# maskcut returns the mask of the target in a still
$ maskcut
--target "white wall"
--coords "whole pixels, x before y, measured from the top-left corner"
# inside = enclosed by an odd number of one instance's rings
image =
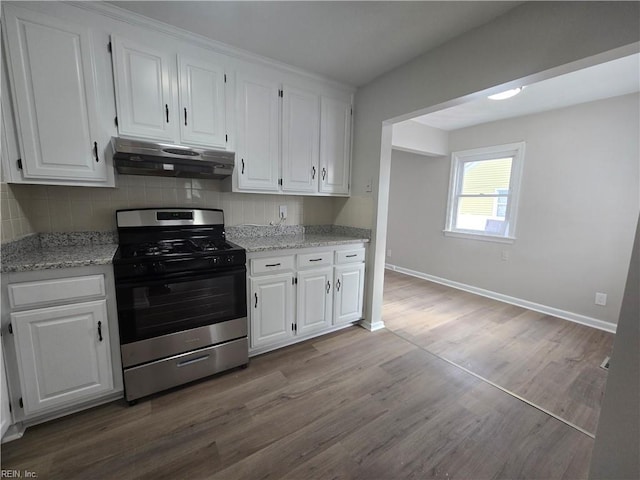
[[[443,236],[448,192],[450,157],[431,160],[418,156],[395,151],[392,158],[387,247],[393,252],[387,263],[572,313],[613,323],[617,323],[639,207],[639,166],[640,96],[633,94],[543,113],[495,122],[450,132],[450,146],[453,151],[524,141],[526,145],[516,240],[512,245]],[[607,306],[594,305],[595,291],[609,294]],[[502,252],[507,252],[509,259],[502,261]]]
[[[623,302],[608,375],[606,391],[602,406],[592,457],[589,475],[590,480],[609,479],[627,479],[632,480],[640,478],[640,409],[637,402],[640,396],[640,325],[640,218],[639,218],[632,258],[629,268]]]
[[[448,137],[448,132],[440,129],[429,126],[414,120],[408,120],[393,124],[392,146],[394,150],[398,150],[425,155],[431,157],[445,155],[449,152]]]
[[[385,122],[404,120],[419,113],[427,113],[452,104],[457,99],[470,98],[482,91],[507,86],[515,86],[575,70],[602,61],[627,55],[637,50],[640,37],[640,11],[638,2],[527,2],[496,19],[447,43],[384,75],[359,90],[356,94],[354,132],[352,189],[354,196],[364,196],[373,203],[371,224],[373,228],[371,249],[367,264],[366,325],[373,329],[381,326],[389,177],[391,154],[391,127],[383,128]],[[373,195],[365,193],[365,186],[370,177],[375,181]],[[348,202],[342,209],[349,210]]]

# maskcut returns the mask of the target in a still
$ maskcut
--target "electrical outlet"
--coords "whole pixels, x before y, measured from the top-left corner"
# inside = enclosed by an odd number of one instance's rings
[[[282,221],[283,220],[287,218],[287,206],[285,205],[280,205],[279,208],[279,217]]]
[[[501,253],[501,260],[504,261],[508,261],[509,259],[509,251],[507,250],[503,250]]]
[[[373,181],[374,180],[370,178],[370,180],[369,178],[365,187],[365,192],[372,192]]]
[[[596,292],[595,297],[595,304],[598,305],[602,306],[606,306],[607,300],[607,295],[606,293]]]
[[[387,257],[391,257],[392,255],[392,251],[391,249],[387,249],[387,254],[386,252]]]

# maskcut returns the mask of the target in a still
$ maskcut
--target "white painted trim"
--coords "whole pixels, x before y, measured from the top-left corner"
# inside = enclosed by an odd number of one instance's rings
[[[536,303],[502,294],[454,281],[442,278],[391,264],[385,264],[386,269],[409,275],[443,285],[458,289],[520,307],[545,314],[612,333],[616,333],[617,325],[601,320],[575,313]]]
[[[444,236],[484,241],[499,243],[512,244],[515,242],[516,238],[514,237],[504,237],[474,233],[467,233],[460,231],[443,230]]]
[[[331,328],[320,331],[304,336],[294,336],[284,342],[280,342],[275,344],[249,349],[249,357],[251,358],[266,353],[286,347],[305,342],[305,341],[344,329],[344,328],[351,327],[359,324],[356,322],[348,322],[342,325],[332,326]]]
[[[382,320],[377,322],[371,323],[370,321],[366,320],[361,320],[359,324],[361,327],[371,332],[372,332],[386,328],[384,323]]]
[[[414,154],[431,158],[440,158],[446,156],[446,155],[432,153],[427,151],[409,148],[396,145],[392,145],[392,149],[398,151],[406,152]]]
[[[521,183],[526,146],[526,142],[521,141],[507,144],[488,146],[461,151],[452,152],[451,157],[450,177],[447,206],[447,212],[445,232],[467,235],[471,232],[467,230],[454,228],[460,193],[462,188],[464,163],[473,162],[506,157],[512,157],[511,173],[509,183],[509,192],[506,216],[509,235],[502,238],[508,239],[515,239]],[[475,236],[478,240],[480,235],[491,238],[496,238],[496,235],[485,235],[480,233]],[[466,238],[475,238],[467,236]]]

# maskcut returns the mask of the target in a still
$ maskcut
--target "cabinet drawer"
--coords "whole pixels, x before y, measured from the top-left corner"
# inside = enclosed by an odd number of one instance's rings
[[[328,266],[332,265],[332,252],[321,252],[319,253],[301,254],[297,255],[297,268],[306,268],[315,267]]]
[[[250,266],[251,275],[287,271],[293,270],[294,266],[294,260],[293,256],[282,256],[280,257],[271,257],[267,258],[251,259]]]
[[[335,253],[335,263],[338,264],[359,263],[365,260],[365,248],[356,248],[358,249],[337,251]]]
[[[102,297],[106,296],[104,278],[103,274],[77,277],[64,278],[22,283],[12,284],[8,286],[9,299],[11,308],[31,307],[64,301],[66,303],[89,298]]]

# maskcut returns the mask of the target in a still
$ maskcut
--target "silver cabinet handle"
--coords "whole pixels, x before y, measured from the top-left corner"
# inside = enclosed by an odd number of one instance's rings
[[[326,168],[323,168],[322,171],[322,179],[324,182],[327,172]]]
[[[339,278],[336,283],[336,291],[339,292],[340,290],[340,288],[341,284]]]
[[[315,179],[316,173],[316,167],[314,166],[312,166],[312,180]]]
[[[177,363],[177,367],[181,367],[186,366],[203,361],[209,358],[210,356],[211,355],[208,354],[188,360],[182,361]]]
[[[257,308],[258,304],[258,298],[257,293],[253,294],[255,295],[255,303],[254,308]]]
[[[329,281],[327,281],[326,289],[326,293],[329,294],[331,286]]]

